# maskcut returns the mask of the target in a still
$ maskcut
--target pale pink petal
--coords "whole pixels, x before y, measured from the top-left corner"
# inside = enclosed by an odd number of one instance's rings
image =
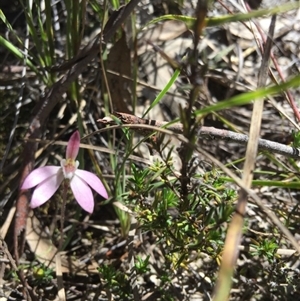
[[[83,170],[78,169],[75,171],[75,175],[79,177],[95,190],[96,192],[106,199],[108,198],[108,195],[106,190],[103,184],[98,177],[94,174],[90,172]]]
[[[31,202],[30,204],[31,208],[35,208],[43,204],[50,199],[57,190],[64,178],[64,176],[62,172],[62,170],[61,170],[56,174],[51,176],[38,185],[35,189],[32,196]]]
[[[46,179],[51,177],[57,174],[61,168],[62,167],[54,166],[43,166],[45,167],[41,167],[34,170],[27,176],[23,183],[21,187],[21,189],[28,189],[38,185],[39,184],[46,180]]]
[[[76,173],[73,178],[70,182],[70,186],[71,188],[75,198],[79,205],[86,211],[90,213],[92,213],[94,208],[94,200],[92,192],[90,188],[81,178],[76,176]]]
[[[80,136],[79,131],[75,131],[70,138],[68,142],[68,143],[66,151],[66,159],[71,159],[75,160],[78,154],[80,142]]]

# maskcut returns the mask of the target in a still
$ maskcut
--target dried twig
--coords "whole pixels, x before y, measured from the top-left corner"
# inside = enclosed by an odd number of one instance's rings
[[[198,136],[199,139],[207,139],[211,140],[220,139],[228,141],[233,141],[245,145],[249,140],[249,136],[231,131],[217,128],[213,127],[203,126],[199,127]],[[145,124],[155,126],[155,127],[166,128],[176,133],[182,134],[183,130],[183,127],[181,123],[175,123],[163,122],[155,120],[144,119],[130,114],[118,112],[114,112],[114,115],[120,119],[123,124]],[[300,149],[264,139],[258,139],[258,148],[261,150],[266,150],[275,153],[283,155],[288,157],[300,158]],[[98,120],[100,122],[104,124],[116,124],[114,120],[110,117],[106,117]],[[144,135],[148,135],[151,131],[143,129],[136,129],[140,134]]]
[[[21,272],[21,271],[17,266],[15,261],[10,253],[6,243],[2,237],[0,235],[0,249],[3,254],[2,257],[7,257],[8,261],[10,264],[12,271],[14,271],[18,276],[23,286],[23,295],[27,296],[26,297],[26,300],[31,301],[31,300],[35,300],[35,296],[33,291],[31,287],[28,284],[25,278]]]

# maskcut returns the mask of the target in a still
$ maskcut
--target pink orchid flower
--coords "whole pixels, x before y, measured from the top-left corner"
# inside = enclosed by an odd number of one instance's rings
[[[64,179],[69,180],[70,187],[78,204],[87,212],[92,213],[94,208],[94,200],[92,191],[90,187],[91,187],[104,198],[107,199],[108,195],[104,186],[98,177],[93,173],[83,170],[78,169],[79,162],[75,160],[78,154],[80,142],[80,135],[78,131],[75,131],[71,136],[66,149],[66,159],[61,160],[61,166],[46,166],[35,169],[28,175],[22,185],[21,189],[29,189],[37,186],[33,193],[31,201],[31,208],[35,208],[42,205],[52,197]]]

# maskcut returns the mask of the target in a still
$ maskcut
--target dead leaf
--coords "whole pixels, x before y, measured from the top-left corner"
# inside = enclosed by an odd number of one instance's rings
[[[109,87],[113,105],[113,110],[121,111],[130,113],[131,103],[131,93],[130,95],[131,82],[127,79],[122,77],[121,74],[131,78],[131,61],[130,50],[126,42],[126,34],[123,30],[122,36],[112,47],[108,56],[107,63],[106,65],[108,70],[110,70],[120,74],[121,76],[109,73],[108,72],[107,76]]]
[[[35,216],[33,211],[30,211],[29,215],[27,219],[27,224],[26,241],[29,246],[30,250],[34,253],[37,260],[47,266],[55,270],[57,266],[56,265],[56,256],[58,252],[57,248],[53,244],[50,237],[47,233],[42,227],[39,221]],[[71,273],[79,275],[87,275],[87,273],[98,273],[98,271],[94,269],[93,265],[89,265],[89,266],[81,264],[73,258],[62,257],[61,260],[61,269],[60,269],[62,273]]]

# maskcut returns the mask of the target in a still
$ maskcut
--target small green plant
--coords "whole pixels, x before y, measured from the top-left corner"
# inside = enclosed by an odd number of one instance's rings
[[[104,287],[112,293],[120,296],[120,300],[128,300],[131,291],[129,282],[126,275],[123,273],[115,269],[113,266],[104,264],[98,268],[99,273],[101,274],[102,278],[104,281]]]
[[[35,266],[33,269],[33,273],[34,281],[36,285],[46,284],[52,281],[53,277],[53,269],[50,268],[45,266],[46,265],[40,264],[42,265]]]
[[[128,195],[127,206],[133,206],[141,226],[145,230],[153,231],[157,237],[158,242],[165,243],[168,249],[166,257],[175,266],[182,264],[188,259],[191,250],[197,250],[199,253],[204,252],[217,259],[223,245],[224,235],[224,225],[230,218],[234,208],[233,203],[236,199],[236,195],[235,191],[226,186],[224,181],[219,177],[217,172],[213,170],[203,174],[191,174],[189,191],[186,197],[188,201],[188,210],[183,209],[183,202],[180,191],[180,182],[173,176],[172,169],[169,159],[167,163],[157,162],[145,169],[138,169],[134,165],[132,168],[132,176],[128,182],[128,190],[132,192]]]
[[[278,248],[278,244],[275,239],[276,238],[273,238],[269,239],[261,239],[260,241],[256,241],[252,240],[253,242],[252,247],[256,250],[252,252],[252,255],[261,257],[265,257],[271,264],[274,260],[275,255],[276,257],[276,251]]]
[[[150,257],[149,255],[144,259],[143,259],[139,256],[136,257],[135,268],[137,272],[138,273],[142,275],[150,271],[149,265],[149,261]]]
[[[294,147],[299,148],[300,146],[300,131],[296,131],[292,130],[293,143],[292,141],[293,148]]]
[[[19,272],[13,269],[11,269],[9,270],[8,271],[5,276],[6,279],[12,279],[17,283],[21,282],[20,281],[18,273]],[[28,268],[30,266],[28,265],[19,265],[18,270],[24,270]]]

